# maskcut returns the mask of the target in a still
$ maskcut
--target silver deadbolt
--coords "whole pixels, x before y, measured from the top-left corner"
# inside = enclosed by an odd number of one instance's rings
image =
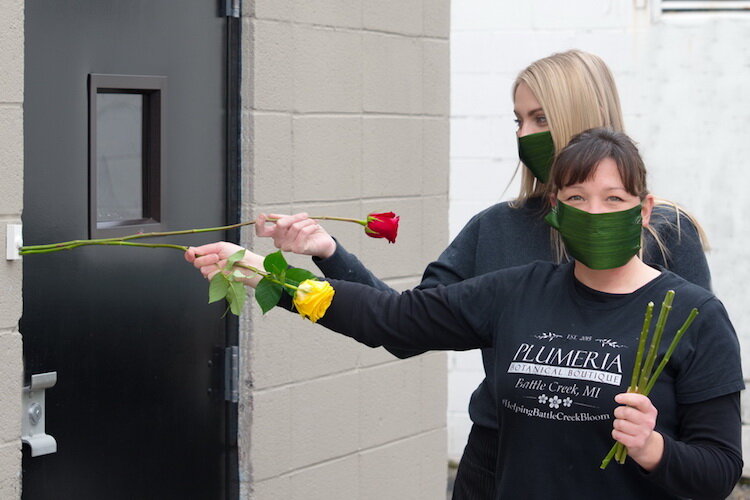
[[[30,446],[32,457],[53,453],[57,452],[57,444],[55,438],[45,433],[45,414],[44,410],[45,400],[45,390],[55,385],[57,380],[57,372],[50,372],[32,375],[30,385],[23,388],[23,405],[26,410],[22,420],[22,442]]]

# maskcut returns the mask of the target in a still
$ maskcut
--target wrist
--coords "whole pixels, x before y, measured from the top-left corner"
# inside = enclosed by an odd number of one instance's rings
[[[331,257],[335,252],[337,247],[336,242],[332,237],[329,237],[328,243],[321,248],[319,252],[314,256],[320,259],[326,259]]]
[[[260,271],[265,271],[263,264],[263,258],[253,252],[247,251],[241,262],[245,266],[249,266]],[[255,288],[263,277],[257,273],[244,267],[240,267],[241,272],[246,276],[242,281],[247,286]]]
[[[652,471],[659,465],[664,453],[664,438],[660,433],[654,430],[651,433],[644,446],[635,453],[629,452],[630,456],[646,471]]]

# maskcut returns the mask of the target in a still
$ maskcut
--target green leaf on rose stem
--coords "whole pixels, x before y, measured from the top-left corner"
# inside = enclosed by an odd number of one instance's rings
[[[286,272],[286,276],[289,281],[293,281],[295,285],[296,285],[306,280],[311,279],[316,280],[317,276],[311,272],[305,269],[301,268],[289,268]]]
[[[230,281],[223,273],[219,272],[214,275],[210,282],[209,291],[209,304],[222,300],[226,297],[230,286]]]
[[[288,265],[281,251],[277,251],[266,256],[263,263],[265,269],[269,272],[275,274],[279,276],[283,275],[287,269]]]
[[[232,274],[232,277],[236,280],[242,280],[247,278],[248,276],[243,273],[242,271],[238,270],[234,270]]]
[[[282,293],[282,286],[273,282],[266,278],[264,278],[257,284],[255,291],[255,297],[264,314],[277,305]]]
[[[245,249],[241,249],[233,254],[227,259],[227,263],[225,267],[227,269],[231,269],[234,264],[239,261],[244,257],[246,251]]]
[[[230,311],[237,316],[241,315],[242,310],[246,296],[246,291],[243,283],[234,281],[231,284],[229,292],[227,295]]]

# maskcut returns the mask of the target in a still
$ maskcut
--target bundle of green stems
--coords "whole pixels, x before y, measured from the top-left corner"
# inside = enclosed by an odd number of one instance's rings
[[[653,301],[648,303],[640,336],[630,384],[627,392],[640,394],[648,396],[653,388],[659,376],[667,364],[684,333],[690,326],[698,313],[697,309],[693,308],[685,321],[675,335],[668,348],[655,370],[653,369],[660,346],[667,319],[671,311],[675,294],[674,290],[669,290],[665,295],[645,360],[643,359],[645,347],[649,334],[653,313],[654,305]],[[605,469],[613,458],[620,464],[624,464],[627,454],[627,449],[621,442],[616,442],[602,461],[600,468]]]

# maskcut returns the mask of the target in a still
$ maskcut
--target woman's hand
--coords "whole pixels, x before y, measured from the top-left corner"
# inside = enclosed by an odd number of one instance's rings
[[[272,238],[276,247],[285,252],[292,252],[297,254],[315,256],[321,258],[328,258],[333,254],[336,248],[336,243],[323,227],[305,213],[299,213],[291,216],[276,214],[260,214],[256,220],[255,229],[257,236]],[[277,219],[274,223],[267,224],[268,218]]]
[[[226,242],[217,242],[197,247],[190,247],[185,253],[185,259],[196,267],[205,278],[209,280],[226,265],[227,258],[244,248],[237,245]],[[246,250],[244,256],[239,262],[263,271],[263,257]],[[261,278],[250,270],[234,266],[249,277],[244,280],[246,285],[255,287]]]
[[[644,469],[648,471],[653,470],[659,463],[663,455],[664,445],[663,437],[655,429],[658,412],[647,396],[634,393],[620,393],[615,398],[616,402],[623,405],[615,409],[614,413],[615,419],[613,426],[612,437],[619,442],[626,446],[629,456],[634,460]]]

